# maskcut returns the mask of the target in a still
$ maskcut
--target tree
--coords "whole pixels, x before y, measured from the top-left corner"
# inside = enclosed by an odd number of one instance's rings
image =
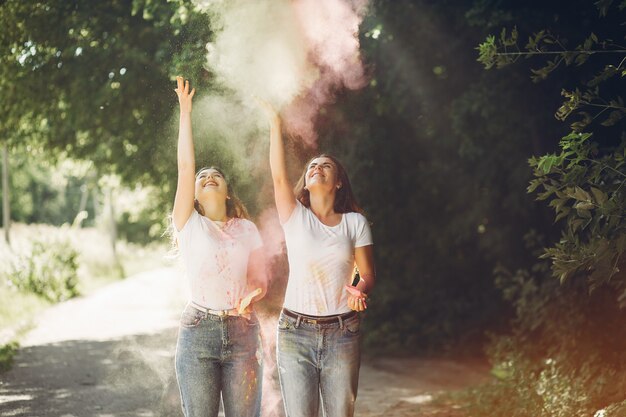
[[[92,161],[96,177],[115,172],[129,185],[139,181],[151,184],[162,184],[158,189],[162,194],[162,199],[169,201],[175,165],[172,152],[174,145],[169,123],[175,101],[168,102],[162,97],[173,96],[170,87],[173,74],[183,73],[201,88],[209,89],[209,75],[203,68],[206,42],[211,38],[211,27],[208,15],[197,12],[191,0],[160,1],[140,0],[117,0],[95,3],[87,0],[28,2],[9,0],[0,3],[0,50],[0,87],[4,95],[0,103],[0,141],[8,152],[8,160],[27,149],[34,150],[53,164],[58,157]],[[9,213],[9,206],[5,205],[5,220]]]
[[[127,181],[146,180],[167,182],[168,172],[162,161],[169,159],[170,144],[168,123],[174,105],[162,99],[170,93],[171,75],[182,71],[201,87],[209,84],[208,74],[203,70],[204,46],[212,34],[208,17],[196,12],[191,1],[154,2],[146,0],[120,0],[104,2],[49,0],[45,2],[4,1],[0,10],[0,24],[3,28],[0,38],[0,48],[8,52],[0,57],[0,86],[3,90],[1,125],[2,141],[12,146],[30,141],[52,153],[64,153],[72,157],[92,160],[100,173],[117,172]]]
[[[485,326],[496,326],[509,311],[494,283],[494,269],[500,264],[514,270],[532,264],[532,258],[525,249],[523,236],[530,230],[550,230],[549,211],[537,206],[524,191],[533,173],[526,162],[530,154],[547,150],[551,146],[538,132],[559,132],[553,125],[545,92],[528,89],[526,73],[515,73],[513,83],[509,74],[485,73],[474,61],[472,41],[485,33],[484,24],[467,18],[470,6],[467,2],[375,1],[363,24],[360,37],[363,56],[371,76],[370,84],[360,92],[339,95],[336,103],[325,108],[318,121],[322,149],[338,154],[349,171],[355,192],[365,207],[375,237],[377,269],[381,275],[370,304],[371,314],[365,322],[369,344],[411,350],[421,349],[439,350],[444,346],[468,346],[468,341],[480,343]]]
[[[2,201],[3,222],[4,236],[6,243],[10,245],[10,225],[11,219],[10,215],[9,192],[9,181],[8,174],[9,176],[8,157],[8,149],[5,143],[2,148],[2,188],[3,192]]]
[[[562,138],[559,144],[560,152],[530,159],[535,177],[527,191],[542,190],[537,199],[547,200],[556,213],[555,222],[564,219],[562,239],[554,246],[546,250],[544,256],[552,260],[554,274],[563,282],[576,275],[587,277],[591,291],[599,285],[610,284],[620,291],[618,296],[626,302],[626,275],[620,273],[620,266],[624,265],[622,255],[626,249],[626,224],[623,214],[626,210],[626,133],[622,125],[626,110],[623,97],[612,92],[620,92],[626,72],[626,48],[611,39],[602,40],[593,32],[574,48],[567,48],[565,41],[543,29],[530,37],[522,52],[518,45],[518,31],[514,29],[508,34],[504,29],[498,40],[492,35],[479,47],[479,60],[488,68],[495,66],[502,68],[522,57],[550,57],[542,67],[532,70],[534,81],[544,80],[561,65],[579,67],[602,54],[602,68],[578,87],[561,91],[565,100],[555,114],[556,118],[565,121],[577,115],[578,119],[571,123],[572,132]],[[600,16],[606,16],[611,2],[597,2]],[[622,2],[621,10],[626,6],[626,2]]]
[[[532,79],[537,82],[547,79],[554,80],[557,73],[570,84],[561,91],[565,100],[556,112],[556,119],[563,121],[579,116],[570,124],[571,132],[561,138],[557,151],[529,159],[534,177],[527,189],[555,210],[555,221],[561,230],[561,238],[546,249],[541,249],[541,241],[529,245],[540,258],[532,267],[513,272],[500,270],[499,285],[517,311],[511,332],[496,339],[490,349],[499,380],[474,394],[470,404],[474,415],[505,416],[554,416],[591,415],[601,408],[604,416],[622,416],[626,405],[623,399],[625,362],[622,355],[626,340],[626,334],[623,330],[625,282],[623,253],[626,248],[625,199],[624,185],[626,178],[624,116],[623,98],[615,93],[623,90],[626,49],[620,45],[625,39],[620,25],[626,1],[616,7],[609,1],[596,3],[599,13],[583,8],[580,25],[575,21],[557,31],[546,28],[533,33],[523,47],[519,46],[522,31],[502,30],[499,37],[491,35],[479,47],[479,60],[487,68],[502,68],[526,58],[544,60],[540,67],[531,69]],[[592,33],[581,33],[581,28],[593,27]]]

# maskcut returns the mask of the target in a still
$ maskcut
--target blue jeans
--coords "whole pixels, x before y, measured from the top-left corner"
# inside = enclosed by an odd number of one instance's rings
[[[287,417],[317,417],[320,406],[325,417],[353,417],[356,400],[360,362],[360,317],[356,315],[340,322],[325,324],[314,324],[281,314],[279,318],[277,348],[277,359],[282,396]]]
[[[260,324],[254,315],[251,320],[242,317],[226,316],[222,317],[205,313],[188,304],[181,317],[175,360],[176,373],[180,391],[184,415],[188,417],[214,417],[218,415],[221,392],[226,417],[259,417],[260,413],[262,378],[262,349],[260,341]]]

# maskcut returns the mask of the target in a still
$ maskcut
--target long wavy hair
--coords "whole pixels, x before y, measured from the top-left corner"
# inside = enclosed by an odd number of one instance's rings
[[[325,157],[333,161],[337,169],[338,179],[342,185],[336,192],[334,203],[334,211],[338,213],[347,213],[352,212],[363,213],[362,209],[358,204],[352,190],[350,182],[346,171],[338,159],[331,155],[327,154],[321,154],[310,159],[306,164],[303,171],[294,188],[294,193],[298,201],[308,208],[310,208],[310,193],[305,187],[305,177],[310,163],[316,158]]]
[[[195,178],[197,179],[200,173],[205,170],[210,169],[216,170],[218,172],[223,176],[227,185],[227,196],[229,197],[226,201],[226,212],[228,217],[233,218],[240,218],[249,219],[249,214],[244,204],[237,196],[227,177],[221,169],[214,166],[204,167],[197,171]],[[200,214],[204,216],[204,212],[198,200],[194,199],[194,209]]]

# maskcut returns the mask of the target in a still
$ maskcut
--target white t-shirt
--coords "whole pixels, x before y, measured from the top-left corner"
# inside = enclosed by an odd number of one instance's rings
[[[285,308],[304,314],[318,316],[341,314],[351,311],[347,304],[347,292],[344,286],[351,284],[354,262],[355,248],[373,244],[370,228],[366,218],[358,213],[343,213],[341,221],[338,225],[330,227],[324,224],[309,210],[298,201],[289,218],[283,225],[287,249],[290,272],[284,303]]]
[[[180,254],[185,266],[191,292],[191,301],[207,308],[218,310],[235,308],[239,299],[246,295],[247,285],[247,271],[249,255],[254,250],[262,246],[262,242],[258,230],[252,222],[246,219],[232,218],[221,228],[214,222],[193,210],[192,214],[181,230],[175,232],[178,241]]]

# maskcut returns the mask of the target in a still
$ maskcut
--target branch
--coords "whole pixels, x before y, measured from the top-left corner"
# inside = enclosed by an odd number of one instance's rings
[[[544,55],[562,55],[568,53],[582,54],[586,54],[590,55],[604,53],[620,53],[626,55],[626,50],[598,50],[594,51],[568,50],[561,51],[542,51],[512,52],[497,52],[493,55],[500,56],[517,56]]]

